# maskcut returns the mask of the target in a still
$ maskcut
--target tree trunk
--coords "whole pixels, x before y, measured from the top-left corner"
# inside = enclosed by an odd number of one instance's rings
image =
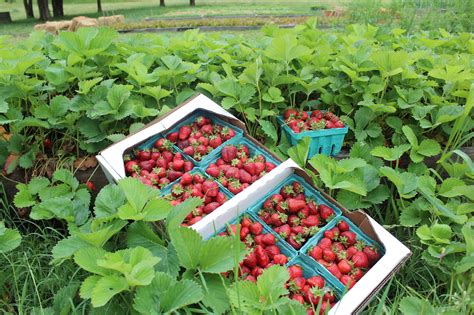
[[[44,21],[49,20],[51,17],[49,10],[49,5],[48,0],[37,0],[39,13],[40,13],[40,19]]]
[[[97,0],[97,10],[98,12],[102,12],[101,0]]]
[[[63,0],[52,0],[53,12],[54,17],[60,17],[64,16],[63,7]]]
[[[160,7],[164,7],[165,5],[165,0],[160,0]]]
[[[26,14],[27,19],[28,18],[34,18],[33,4],[32,0],[23,0],[24,5]]]
[[[190,0],[190,6],[195,6],[195,0]]]

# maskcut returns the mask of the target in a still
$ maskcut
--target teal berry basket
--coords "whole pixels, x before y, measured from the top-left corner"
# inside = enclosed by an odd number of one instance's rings
[[[235,131],[235,136],[229,140],[225,141],[219,146],[204,156],[202,158],[200,161],[195,160],[194,158],[190,156],[185,154],[179,147],[175,145],[175,148],[184,155],[188,157],[192,161],[194,165],[201,167],[209,162],[210,158],[211,160],[215,151],[216,152],[226,145],[231,141],[236,138],[241,138],[244,132],[239,128],[228,123],[216,117],[212,116],[207,112],[202,110],[198,110],[183,121],[178,124],[165,134],[165,137],[171,133],[179,131],[180,127],[187,124],[191,124],[195,121],[197,117],[201,116],[211,119],[212,123],[227,127]]]
[[[244,145],[249,148],[250,158],[256,155],[263,155],[266,162],[271,162],[277,166],[282,163],[276,159],[265,151],[258,147],[251,141],[244,137],[239,137],[241,138],[234,137],[234,139],[230,139],[226,145],[236,145],[234,146]],[[206,164],[200,168],[205,171],[209,165],[216,162],[221,156],[221,152],[224,147],[223,145],[219,150],[215,150],[211,154],[211,159],[208,159]],[[233,195],[233,194],[229,191]]]
[[[234,196],[228,192],[218,181],[216,181],[202,170],[198,167],[194,167],[190,172],[191,175],[197,174],[197,173],[203,176],[206,180],[209,179],[217,183],[220,192],[222,192],[226,195],[227,199],[227,201],[231,199]],[[172,189],[175,184],[179,183],[181,178],[180,178],[175,181],[171,183],[161,190],[161,195],[165,197],[171,194]]]
[[[362,240],[367,245],[375,247],[379,252],[382,258],[385,253],[385,249],[380,244],[373,240],[362,231],[351,221],[347,218],[341,215],[336,217],[327,225],[319,232],[310,239],[307,242],[300,250],[300,254],[307,255],[308,251],[314,246],[318,244],[320,240],[324,237],[324,232],[331,229],[337,225],[341,221],[346,222],[349,226],[349,230],[355,233],[357,241]],[[320,268],[322,268],[327,271],[327,269],[308,255],[308,258]],[[333,276],[341,287],[345,289],[345,287],[337,278]]]
[[[136,147],[136,149],[142,150],[154,148],[154,145],[156,141],[162,138],[165,138],[163,134],[159,133],[149,138],[145,141]],[[182,154],[184,160],[189,161],[190,161],[194,164],[193,171],[196,167],[196,165],[193,160],[189,158],[190,157],[186,155],[181,152],[180,152],[178,148],[174,146],[172,146],[172,151],[174,154],[178,152]],[[161,191],[162,191],[169,187],[177,181],[179,181],[180,177],[178,179],[172,182],[171,182],[166,186],[161,189]]]
[[[334,292],[336,296],[336,301],[339,301],[342,297],[345,291],[345,287],[341,285],[333,275],[326,270],[313,263],[313,261],[308,256],[300,254],[290,261],[286,266],[289,267],[293,265],[299,265],[303,270],[303,277],[307,279],[314,276],[321,276],[325,281],[325,287],[330,290]],[[315,304],[315,309],[317,306]]]
[[[329,201],[319,192],[311,186],[301,177],[297,175],[293,174],[286,178],[280,183],[270,192],[263,197],[252,207],[248,211],[257,218],[264,224],[267,225],[258,215],[259,210],[263,208],[263,203],[274,194],[279,192],[282,187],[296,181],[302,185],[304,189],[304,193],[307,198],[314,199],[318,205],[321,204],[327,205],[329,207],[334,211],[334,217],[319,228],[323,229],[326,226],[332,223],[335,218],[340,216],[342,213],[341,209],[340,209]],[[317,235],[321,233],[321,230],[314,234]],[[301,251],[304,246],[299,250],[301,252]],[[308,238],[307,242],[310,240]]]
[[[280,249],[281,253],[285,255],[288,259],[288,263],[298,255],[298,254],[292,247],[286,244],[286,243],[282,238],[266,225],[262,224],[263,228],[263,234],[271,234],[275,237],[276,241],[276,246]],[[253,222],[257,222],[262,223],[258,219],[253,216],[252,214],[244,212],[237,217],[232,220],[227,224],[231,225],[240,222],[243,217],[249,217]],[[226,231],[228,227],[226,223],[226,225],[213,235],[213,237],[221,233]]]
[[[341,150],[344,140],[349,128],[346,126],[342,128],[325,129],[310,131],[304,131],[300,133],[295,133],[286,123],[283,116],[277,116],[277,120],[280,125],[282,132],[286,135],[292,146],[294,146],[305,137],[309,137],[311,139],[308,157],[309,158],[317,154],[322,154],[332,156],[337,155]],[[312,112],[307,112],[309,116]]]

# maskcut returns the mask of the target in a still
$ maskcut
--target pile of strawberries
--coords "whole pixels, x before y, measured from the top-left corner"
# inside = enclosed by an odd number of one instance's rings
[[[274,194],[265,200],[263,204],[263,208],[258,212],[259,217],[292,246],[296,249],[300,249],[307,240],[319,231],[320,227],[325,225],[335,214],[333,209],[323,204],[318,205],[315,200],[306,197],[304,188],[299,182],[295,181],[282,187],[279,193]]]
[[[226,141],[234,137],[236,132],[231,128],[213,123],[210,119],[203,116],[198,116],[193,123],[181,126],[177,132],[172,132],[166,136],[167,139],[178,146],[184,153],[194,158],[194,160],[199,161],[206,155]]]
[[[211,163],[206,170],[206,173],[215,178],[233,194],[237,194],[246,188],[265,174],[275,168],[275,164],[271,162],[267,162],[264,156],[259,154],[258,154],[250,158],[250,152],[248,147],[244,145],[235,146],[233,145],[228,145],[223,148],[219,157],[215,163]]]
[[[313,308],[315,311],[321,303],[319,314],[326,314],[337,301],[333,290],[325,286],[326,284],[325,280],[320,276],[313,276],[306,279],[303,275],[303,268],[296,264],[288,267],[288,271],[290,275],[290,278],[286,285],[290,293],[290,298],[299,302],[307,307],[307,314],[314,314]]]
[[[181,177],[186,172],[191,171],[194,167],[193,162],[184,160],[182,154],[173,152],[172,143],[166,139],[162,138],[155,141],[153,149],[135,150],[133,156],[125,156],[125,169],[128,176],[139,178],[146,185],[155,187],[160,189]]]
[[[319,241],[317,245],[312,248],[308,251],[309,255],[322,265],[345,285],[350,289],[354,286],[357,281],[361,279],[365,272],[369,270],[380,258],[380,254],[376,248],[371,246],[367,246],[364,241],[357,239],[357,236],[350,228],[347,222],[341,220],[335,227],[324,232],[323,238]]]
[[[280,249],[276,244],[277,240],[273,234],[264,232],[262,224],[254,221],[247,217],[242,217],[240,224],[240,238],[251,251],[239,265],[239,276],[247,280],[255,282],[258,277],[263,273],[263,270],[275,264],[284,266],[288,261],[288,257],[282,253]],[[237,225],[230,225],[232,235],[235,234],[237,230]],[[223,232],[218,235],[228,235],[228,232]]]
[[[289,109],[285,111],[284,116],[285,123],[296,133],[307,131],[338,128],[344,128],[344,123],[336,115],[329,111],[324,112],[317,110],[312,111],[310,115],[305,111],[298,111],[294,109]]]
[[[193,174],[188,172],[184,173],[179,182],[173,185],[171,189],[171,194],[164,197],[171,201],[171,204],[174,206],[179,204],[190,197],[196,197],[204,199],[204,205],[198,207],[189,213],[182,224],[184,226],[190,226],[200,221],[203,217],[212,212],[227,201],[227,197],[219,188],[218,184],[214,181],[210,179],[206,179],[203,175],[197,172]]]

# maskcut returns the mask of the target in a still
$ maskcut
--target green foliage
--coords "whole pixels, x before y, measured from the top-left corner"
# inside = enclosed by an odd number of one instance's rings
[[[5,253],[12,250],[16,248],[20,245],[21,241],[21,236],[19,232],[17,230],[13,229],[6,228],[4,222],[0,220],[0,253]]]

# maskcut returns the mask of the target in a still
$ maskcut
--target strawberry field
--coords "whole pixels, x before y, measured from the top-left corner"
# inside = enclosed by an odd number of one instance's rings
[[[377,264],[385,250],[364,235],[352,222],[339,219],[340,211],[297,180],[287,181],[208,239],[187,226],[201,223],[219,208],[268,175],[284,160],[291,158],[305,170],[312,183],[350,211],[363,210],[409,248],[413,254],[363,310],[364,314],[471,314],[474,309],[474,166],[473,162],[474,44],[472,33],[450,33],[442,29],[416,33],[367,25],[351,25],[338,31],[319,30],[312,19],[289,30],[266,25],[256,36],[188,31],[179,35],[121,35],[108,28],[85,28],[55,36],[37,32],[22,41],[0,36],[0,163],[3,169],[0,186],[0,310],[13,314],[319,314],[337,310],[337,303]],[[110,185],[93,157],[113,143],[117,143],[196,95],[201,92],[238,118],[266,150],[241,137],[241,130],[225,121],[199,113],[130,150],[120,159],[127,176]],[[316,144],[308,135],[319,132],[342,135],[336,142]],[[322,266],[318,274],[310,267],[317,263]]]

